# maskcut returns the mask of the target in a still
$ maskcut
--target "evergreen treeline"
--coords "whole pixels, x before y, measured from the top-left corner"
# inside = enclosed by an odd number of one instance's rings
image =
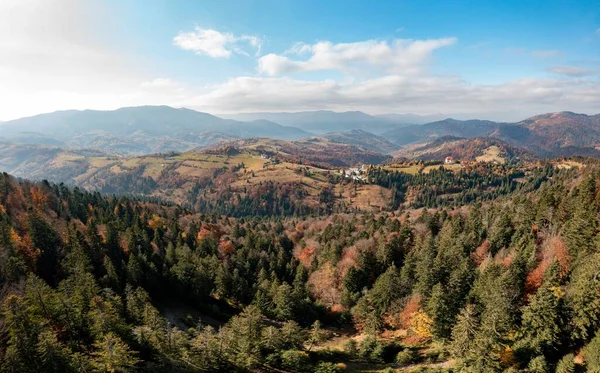
[[[411,207],[416,208],[424,207],[431,208],[449,206],[458,206],[477,201],[492,200],[500,196],[508,194],[534,180],[544,179],[551,176],[554,169],[549,163],[544,166],[533,170],[534,176],[521,180],[520,184],[515,179],[522,179],[525,175],[523,168],[513,164],[502,165],[488,164],[471,165],[456,172],[446,169],[441,166],[426,173],[422,172],[411,174],[400,171],[391,171],[378,167],[371,168],[369,172],[370,179],[378,185],[392,190],[392,198],[391,205],[395,209],[407,201],[407,195],[411,193],[411,197],[408,201]]]

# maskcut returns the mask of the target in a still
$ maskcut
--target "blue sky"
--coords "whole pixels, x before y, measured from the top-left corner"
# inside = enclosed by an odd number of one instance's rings
[[[207,2],[185,1],[174,7],[172,1],[138,1],[127,4],[127,11],[122,13],[125,22],[137,31],[132,47],[143,45],[142,51],[154,59],[159,51],[163,68],[169,69],[172,63],[179,64],[183,78],[214,80],[235,74],[254,73],[255,62],[247,58],[234,58],[226,60],[198,59],[174,49],[170,42],[174,34],[182,30],[190,30],[199,25],[204,28],[239,34],[257,35],[265,40],[263,47],[263,53],[280,53],[296,42],[312,43],[325,40],[337,43],[400,38],[423,39],[454,37],[459,40],[454,47],[437,53],[437,59],[443,61],[434,68],[440,72],[458,73],[476,83],[494,83],[501,79],[514,79],[526,76],[547,74],[545,69],[556,63],[581,65],[591,67],[600,60],[600,44],[595,32],[600,26],[600,5],[593,1],[378,1],[211,1]],[[518,54],[520,50],[559,51],[552,59]],[[187,74],[197,66],[207,67],[218,74]],[[161,46],[149,41],[162,41]],[[493,74],[488,73],[490,68],[496,70]],[[172,74],[178,73],[174,67]]]
[[[0,107],[0,120],[62,109],[112,109],[123,106],[157,104],[188,107],[214,113],[329,109],[338,111],[361,110],[371,113],[434,113],[511,120],[542,112],[568,110],[591,113],[600,112],[600,2],[591,0],[501,1],[319,1],[251,0],[230,1],[124,0],[4,0],[0,6],[0,78],[4,83],[0,90],[0,98],[7,104]]]

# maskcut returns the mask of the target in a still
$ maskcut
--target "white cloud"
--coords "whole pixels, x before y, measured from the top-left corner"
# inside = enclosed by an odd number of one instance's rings
[[[297,42],[290,48],[283,53],[285,55],[299,55],[307,53],[311,51],[312,49],[312,45],[301,42]]]
[[[334,80],[311,81],[288,78],[240,77],[231,79],[207,93],[188,97],[177,104],[211,112],[231,113],[238,112],[320,110],[361,110],[372,113],[405,112],[420,114],[445,113],[449,115],[470,113],[475,117],[484,117],[501,120],[517,120],[537,113],[568,110],[592,113],[598,110],[596,104],[600,99],[600,86],[592,81],[582,80],[567,81],[556,79],[522,79],[496,85],[474,85],[455,77],[409,77],[397,75],[387,75],[379,78],[356,82],[341,83]],[[488,113],[495,113],[494,117],[489,117]]]
[[[555,66],[548,69],[550,72],[558,74],[570,76],[575,77],[580,77],[588,75],[593,75],[594,71],[589,69],[571,66]]]
[[[600,28],[599,28],[595,31],[596,35],[599,35],[600,37]]]
[[[215,58],[229,58],[232,53],[250,55],[242,48],[250,46],[256,54],[259,54],[262,46],[262,40],[256,36],[248,35],[237,36],[231,33],[218,31],[213,29],[204,29],[200,27],[196,27],[193,32],[180,32],[173,40],[174,44],[182,49],[192,51],[200,55],[206,55]]]
[[[372,68],[383,69],[388,72],[414,73],[422,70],[435,50],[456,43],[456,38],[443,38],[441,39],[419,40],[397,39],[391,42],[372,40],[350,43],[342,43],[334,44],[328,41],[319,42],[312,45],[297,43],[284,54],[300,54],[310,53],[310,58],[302,60],[293,60],[283,55],[269,54],[260,58],[258,62],[258,71],[262,74],[272,76],[284,75],[299,72],[334,70],[342,71],[347,73],[352,72],[362,71],[366,68]]]

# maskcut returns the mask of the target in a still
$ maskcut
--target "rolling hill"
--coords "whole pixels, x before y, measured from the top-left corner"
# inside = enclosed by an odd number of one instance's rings
[[[505,163],[509,161],[520,159],[525,160],[531,160],[536,157],[526,150],[512,146],[500,140],[492,138],[476,138],[468,139],[449,136],[445,136],[427,144],[414,145],[403,149],[393,154],[399,157],[414,160],[442,160],[446,157],[450,156],[457,160],[462,160]]]
[[[352,130],[344,132],[335,132],[326,134],[321,137],[340,143],[353,145],[365,148],[366,149],[383,153],[389,154],[399,149],[399,146],[389,141],[385,138],[363,130],[357,129],[359,130]]]
[[[57,147],[33,144],[17,144],[0,142],[0,170],[14,175],[20,177],[36,180],[46,179],[61,182],[69,182],[86,170],[89,165],[80,161],[86,159],[93,159],[95,160],[108,159],[112,156],[107,153],[99,151],[86,149],[81,149],[65,150]]]
[[[335,141],[322,137],[311,137],[309,138],[293,141],[287,141],[264,138],[260,139],[256,138],[250,139],[234,140],[220,143],[206,150],[208,152],[215,149],[220,149],[228,147],[261,154],[281,160],[295,163],[316,165],[320,167],[331,168],[347,167],[365,164],[378,164],[391,159],[392,157],[379,152],[367,149],[359,145],[354,145]]]
[[[511,127],[500,127],[490,135],[517,146],[521,146],[539,154],[550,157],[578,155],[593,156],[599,156],[600,152],[596,149],[600,144],[600,114],[592,115],[579,114],[570,112],[558,112],[535,116],[522,121]]]
[[[489,136],[495,130],[505,124],[490,121],[478,120],[469,120],[463,121],[450,118],[421,125],[416,125],[398,128],[392,130],[384,133],[381,136],[399,145],[405,145],[413,143],[423,143],[431,141],[444,136],[452,136],[468,138]]]
[[[287,206],[297,204],[308,209],[323,208],[323,193],[332,193],[348,208],[375,210],[387,205],[390,192],[377,185],[360,185],[355,188],[351,185],[331,184],[331,178],[340,178],[339,169],[364,163],[370,164],[390,160],[391,156],[385,155],[359,147],[313,137],[305,140],[293,141],[266,139],[231,140],[202,150],[186,152],[174,152],[132,157],[124,157],[104,152],[82,149],[65,149],[41,145],[0,143],[0,170],[20,177],[66,183],[110,194],[132,194],[153,197],[205,210],[207,204],[223,203],[222,209],[233,209],[238,195],[244,198],[252,195],[252,201],[259,201],[262,195],[280,195],[273,200],[288,198]]]

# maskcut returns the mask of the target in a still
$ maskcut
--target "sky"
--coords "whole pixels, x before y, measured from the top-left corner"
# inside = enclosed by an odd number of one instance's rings
[[[359,110],[372,114],[405,113],[425,115],[436,114],[498,120],[519,120],[535,114],[565,110],[593,114],[600,113],[600,0],[456,0],[452,1],[266,0],[231,0],[209,1],[174,0],[0,0],[0,121],[60,110],[77,109],[110,110],[125,106],[164,105],[189,108],[215,114],[317,110]]]

